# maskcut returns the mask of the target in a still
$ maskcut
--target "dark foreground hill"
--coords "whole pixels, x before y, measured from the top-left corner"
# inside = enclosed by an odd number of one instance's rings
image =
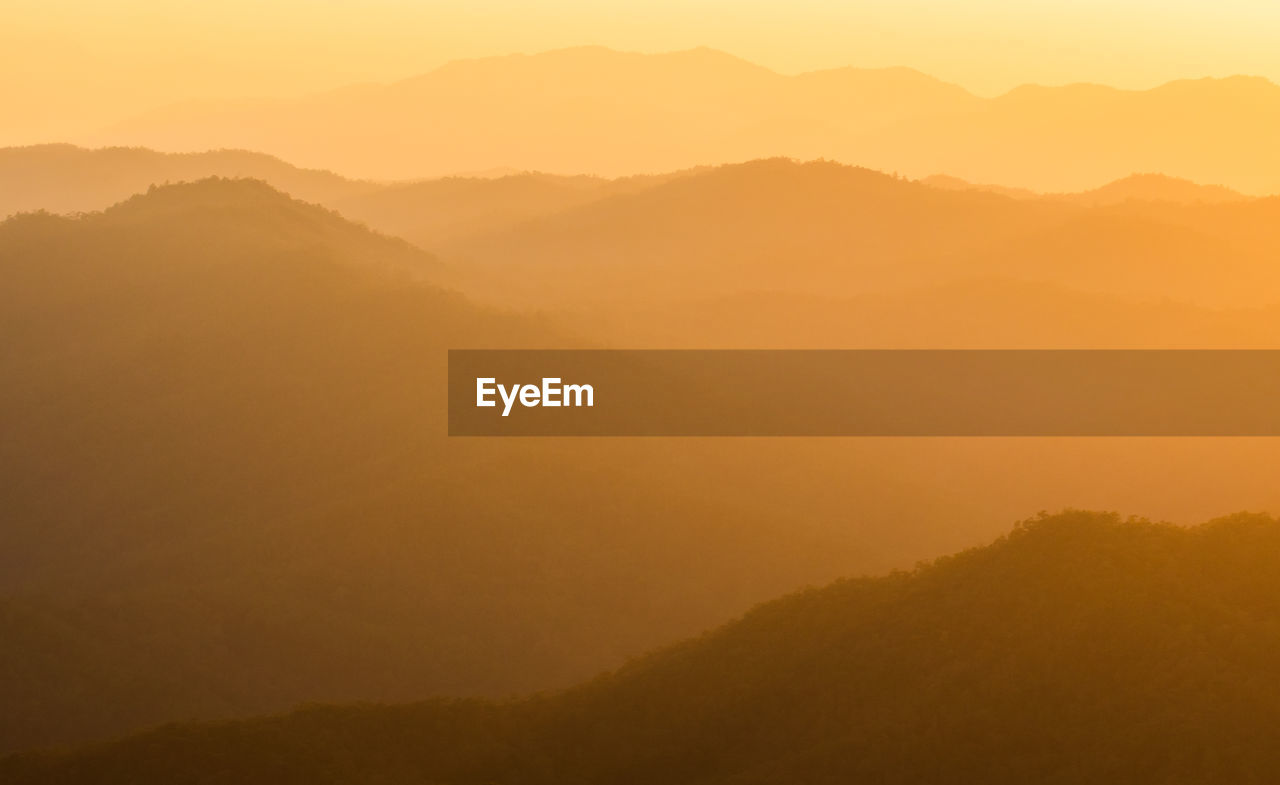
[[[440,443],[440,375],[446,346],[520,345],[540,338],[536,324],[480,309],[451,293],[422,284],[440,269],[435,259],[401,241],[383,238],[253,181],[211,180],[156,190],[82,219],[27,214],[0,224],[0,319],[0,407],[5,425],[0,447],[0,661],[0,749],[92,737],[178,716],[227,716],[253,705],[289,706],[322,687],[365,697],[410,683],[433,669],[422,665],[423,644],[394,633],[409,612],[386,597],[411,596],[418,620],[433,616],[428,600],[406,569],[368,569],[369,551],[391,546],[385,528],[443,519],[450,504],[444,494],[409,518],[384,515],[431,466],[429,443]],[[305,664],[281,667],[285,653],[307,654]],[[346,541],[360,533],[374,540],[362,550]],[[478,527],[485,514],[454,511]],[[457,643],[434,648],[447,659]]]
[[[645,657],[614,673],[562,694],[502,704],[447,700],[401,707],[314,708],[277,718],[211,725],[166,727],[128,740],[65,754],[14,757],[0,764],[0,774],[12,785],[115,783],[530,783],[973,783],[1271,782],[1280,776],[1280,749],[1274,742],[1280,702],[1280,521],[1244,514],[1187,529],[1089,513],[1067,513],[1028,521],[994,544],[887,577],[848,580],[767,603],[719,630]]]

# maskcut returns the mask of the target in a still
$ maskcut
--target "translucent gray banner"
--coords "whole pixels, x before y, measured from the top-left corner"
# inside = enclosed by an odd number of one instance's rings
[[[457,436],[1280,436],[1280,351],[1169,351],[955,350],[743,351],[455,350],[449,352],[449,435]]]

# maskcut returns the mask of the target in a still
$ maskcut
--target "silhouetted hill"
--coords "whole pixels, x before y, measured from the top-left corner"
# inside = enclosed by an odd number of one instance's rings
[[[1201,185],[1185,179],[1156,174],[1135,174],[1107,184],[1099,188],[1076,194],[1057,195],[1057,197],[1092,206],[1112,205],[1129,201],[1161,201],[1185,204],[1216,204],[1246,201],[1249,197],[1219,185]]]
[[[62,755],[18,757],[1,763],[7,782],[26,783],[386,783],[695,783],[886,782],[890,783],[1263,782],[1280,775],[1280,756],[1271,735],[1280,717],[1280,663],[1270,654],[1280,643],[1280,524],[1265,516],[1238,515],[1189,529],[1074,511],[1035,519],[993,544],[885,577],[847,580],[765,604],[718,630],[634,661],[619,671],[558,695],[500,704],[443,701],[400,707],[314,708],[283,717],[226,724],[164,728],[126,741]]]
[[[1091,187],[1090,183],[1117,179],[1133,172],[1158,172],[1203,183],[1220,183],[1249,193],[1273,194],[1280,191],[1280,161],[1263,140],[1275,132],[1280,121],[1280,87],[1261,77],[1235,76],[1223,79],[1178,80],[1141,92],[1084,84],[1056,87],[1024,86],[996,98],[968,117],[957,118],[956,126],[915,129],[900,141],[905,144],[930,144],[929,155],[957,163],[932,168],[970,179],[980,172],[982,181],[1031,186],[1046,192],[1076,191]]]
[[[1280,192],[1280,156],[1271,140],[1280,135],[1280,88],[1262,78],[1242,77],[1173,82],[1142,92],[1093,85],[1025,86],[988,100],[909,69],[841,69],[785,76],[707,48],[649,56],[585,47],[542,53],[458,61],[423,75],[392,84],[364,85],[288,100],[181,106],[155,111],[98,134],[92,144],[140,144],[171,151],[231,147],[261,150],[305,165],[382,179],[416,178],[503,166],[554,172],[585,172],[611,176],[664,171],[772,156],[832,159],[920,177],[942,171],[968,180],[1050,192],[1078,191],[1137,172],[1159,172],[1256,194]]]
[[[350,181],[327,172],[301,170],[268,156],[240,151],[220,151],[185,155],[163,154],[140,148],[89,150],[63,145],[0,149],[0,213],[39,210],[66,212],[100,210],[154,184],[188,181],[216,175],[249,175],[300,199],[321,203],[379,231],[405,238],[428,250],[443,248],[468,255],[468,241],[518,229],[534,219],[550,218],[615,196],[634,194],[686,177],[716,177],[713,166],[663,174],[609,179],[587,176],[562,176],[531,172],[492,177],[452,177],[416,182],[382,184]],[[1174,204],[1189,206],[1239,203],[1249,198],[1219,186],[1204,186],[1160,175],[1134,175],[1087,192],[1044,196],[1044,200],[1094,207],[1112,207],[1134,202],[1154,202],[1166,205],[1163,213],[1156,206],[1147,212],[1173,224],[1183,220],[1166,209]],[[834,199],[830,207],[815,206],[802,221],[811,223],[832,217],[831,206],[864,210],[866,199],[878,198],[868,177],[858,186],[834,186],[836,176],[825,186],[817,177],[801,178],[785,177],[780,161],[770,168],[757,161],[751,164],[756,183],[743,183],[743,194],[708,189],[707,197],[720,200],[727,210],[750,210],[749,199],[775,188],[774,201]],[[982,191],[1022,199],[1041,198],[1030,191],[993,185],[973,185],[957,178],[938,175],[920,181],[930,187],[979,195]],[[933,221],[937,209],[949,209],[925,198],[920,205],[919,221]],[[771,211],[775,205],[764,203],[754,209]],[[714,230],[714,216],[710,216],[705,229]],[[836,187],[828,194],[810,190]],[[822,234],[835,230],[817,225]],[[992,273],[979,267],[973,274]],[[862,231],[879,229],[873,224]]]
[[[977,277],[1013,278],[1140,300],[1168,298],[1209,306],[1267,305],[1280,298],[1280,270],[1272,263],[1280,254],[1280,197],[1221,204],[1129,203],[1093,208],[1053,199],[1011,199],[993,193],[941,189],[868,170],[831,163],[770,159],[714,168],[631,194],[617,196],[442,246],[441,251],[480,278],[473,290],[500,293],[517,303],[624,304],[764,292],[844,297],[898,288],[939,285]]]
[[[427,284],[445,269],[432,256],[251,181],[212,180],[155,189],[101,213],[72,218],[30,213],[1,223],[0,411],[6,424],[0,446],[0,640],[0,749],[95,739],[171,719],[225,717],[285,709],[305,700],[407,700],[436,694],[497,695],[569,684],[653,645],[694,631],[767,596],[857,565],[891,564],[926,546],[913,524],[895,520],[870,538],[848,525],[845,498],[796,490],[825,484],[826,456],[714,444],[473,440],[446,439],[443,401],[446,348],[574,345],[542,320],[489,311]],[[894,488],[873,464],[848,492]]]
[[[444,438],[444,354],[447,347],[574,345],[550,320],[588,334],[590,322],[564,311],[534,319],[483,309],[431,286],[472,262],[434,257],[254,182],[213,180],[155,189],[100,214],[74,218],[28,214],[1,224],[0,408],[7,426],[0,444],[0,641],[0,749],[91,740],[170,720],[229,717],[284,710],[302,701],[407,701],[434,695],[497,696],[571,684],[655,645],[688,635],[767,597],[853,571],[885,569],[966,546],[1029,509],[1071,505],[1126,507],[1166,518],[1207,517],[1237,505],[1272,507],[1277,444],[1267,440],[473,440]],[[563,212],[610,216],[618,205],[645,204],[631,236],[661,248],[647,233],[680,227],[690,248],[750,230],[787,198],[752,178],[777,170],[800,206],[774,220],[782,228],[819,204],[813,246],[850,214],[864,231],[883,219],[900,231],[867,235],[890,250],[929,248],[912,211],[933,204],[965,206],[948,216],[960,227],[1014,207],[1029,222],[1064,207],[1019,203],[988,194],[949,194],[858,169],[768,162],[698,174]],[[1008,336],[1055,336],[1066,346],[1076,325],[1123,323],[1126,304],[996,283],[987,294],[940,291],[855,301],[866,312],[840,318],[840,290],[825,291],[825,313],[851,346],[939,340],[1007,345]],[[1176,210],[1181,222],[1269,235],[1267,199],[1240,205],[1194,207],[1125,204],[1125,215]],[[788,298],[759,292],[733,315],[783,327],[773,346],[807,344],[815,320],[786,323]],[[1157,321],[1230,346],[1251,323],[1171,305]],[[858,218],[854,195],[864,188],[885,200],[883,211]],[[1130,346],[1157,339],[1143,322],[1152,311],[1133,308]],[[729,317],[713,329],[687,320],[689,346],[731,329]],[[640,302],[658,329],[681,279],[661,299]],[[613,227],[580,226],[603,250]],[[711,269],[700,274],[711,290],[734,277]],[[770,273],[785,283],[809,272],[800,265]],[[736,216],[738,191],[761,204]]]
[[[501,561],[538,552],[527,543],[506,545],[495,532],[520,494],[482,495],[487,470],[500,471],[512,458],[441,452],[445,349],[457,346],[525,346],[560,340],[536,322],[488,311],[422,283],[440,269],[434,258],[400,240],[385,238],[253,181],[212,180],[162,188],[78,219],[31,213],[0,224],[0,251],[6,283],[0,295],[6,328],[0,346],[0,408],[8,425],[0,452],[0,490],[6,521],[0,536],[5,668],[0,669],[0,748],[96,737],[170,718],[228,716],[326,695],[386,699],[414,692],[499,690],[504,666],[455,667],[483,651],[534,647],[539,625],[554,623],[535,606],[554,588],[522,584],[532,607],[521,613],[509,601]],[[551,680],[566,660],[534,654],[521,675]],[[521,618],[502,642],[486,619],[505,613]],[[563,527],[556,547],[572,547]]]
[[[475,234],[520,224],[531,219],[554,214],[617,194],[632,193],[689,174],[680,172],[663,175],[625,177],[612,180],[586,176],[560,176],[527,172],[491,178],[453,177],[389,186],[371,192],[332,201],[330,205],[346,216],[429,249]]]
[[[1014,198],[1036,198],[1041,195],[1028,189],[1013,188],[992,184],[974,184],[960,178],[947,175],[931,175],[920,180],[921,183],[929,186],[946,190],[990,192]]]
[[[886,285],[919,282],[923,271],[911,263],[932,257],[963,258],[978,248],[1030,226],[1051,226],[1059,219],[1056,208],[1004,199],[993,195],[947,192],[896,179],[878,172],[826,162],[798,163],[783,159],[771,159],[715,168],[633,194],[621,195],[443,248],[475,269],[491,271],[507,283],[514,295],[543,302],[674,295],[685,297],[741,290],[855,292]]]
[[[403,237],[426,249],[477,232],[494,230],[617,194],[638,191],[691,173],[696,170],[609,179],[584,175],[562,176],[533,172],[451,177],[413,182],[380,183],[350,180],[326,171],[300,169],[270,156],[238,150],[223,150],[185,154],[160,153],[144,148],[116,148],[88,149],[59,144],[0,149],[0,218],[19,212],[47,211],[60,214],[99,211],[155,185],[186,182],[215,177],[259,179],[295,198],[325,205],[385,233]]]
[[[327,202],[377,188],[373,183],[351,181],[327,171],[299,169],[271,156],[240,150],[221,149],[198,153],[166,154],[147,149],[118,147],[89,150],[65,144],[52,144],[40,146],[0,148],[0,219],[16,212],[43,210],[58,213],[99,211],[153,185],[215,177],[261,179],[299,199],[314,202]]]
[[[990,184],[973,184],[959,178],[946,175],[934,175],[924,178],[919,182],[934,187],[949,190],[992,192],[1015,198],[1039,198],[1058,199],[1088,206],[1108,206],[1133,201],[1171,202],[1181,204],[1213,204],[1246,201],[1249,197],[1222,186],[1198,184],[1186,179],[1157,174],[1134,174],[1098,187],[1078,193],[1042,195],[1026,189],[1011,188]]]

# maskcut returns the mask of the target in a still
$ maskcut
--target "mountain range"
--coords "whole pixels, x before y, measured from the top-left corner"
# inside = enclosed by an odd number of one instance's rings
[[[395,83],[354,85],[312,95],[161,107],[70,142],[0,150],[0,784],[507,783],[1268,783],[1280,778],[1274,730],[1280,718],[1280,521],[1244,510],[1280,509],[1280,441],[1264,439],[478,439],[447,436],[448,350],[460,348],[1082,348],[1280,349],[1280,86],[1249,76],[1173,82],[1146,90],[1028,85],[988,98],[905,67],[781,74],[709,48],[649,55],[583,48],[460,61]]]
[[[976,509],[937,524],[940,499],[893,478],[900,464],[947,463],[951,448],[907,456],[876,446],[654,442],[477,441],[446,439],[442,414],[447,347],[587,346],[539,317],[498,312],[434,286],[450,263],[251,180],[213,180],[153,188],[103,212],[74,217],[25,213],[0,224],[0,253],[6,284],[0,292],[0,407],[7,421],[0,452],[0,640],[0,750],[83,742],[175,719],[209,719],[283,710],[302,701],[406,700],[438,694],[494,696],[567,685],[657,644],[690,634],[776,593],[856,568],[883,568],[924,554],[985,525]],[[1025,500],[1011,499],[997,513],[1005,517]]]
[[[139,145],[170,151],[233,148],[260,150],[304,165],[372,179],[418,178],[497,167],[610,176],[661,172],[764,157],[827,158],[918,178],[942,172],[976,182],[992,182],[1047,192],[1081,191],[1135,172],[1159,172],[1256,194],[1280,192],[1280,156],[1271,140],[1280,135],[1280,87],[1255,77],[1176,81],[1146,90],[1122,90],[1098,85],[1024,86],[990,99],[909,69],[836,69],[785,76],[709,48],[649,55],[581,47],[541,53],[456,61],[428,73],[388,84],[365,84],[290,99],[194,104],[158,109],[74,141],[94,145]]]
[[[655,299],[692,301],[765,292],[840,298],[980,278],[1008,278],[1134,300],[1174,300],[1211,307],[1263,306],[1274,302],[1279,275],[1271,261],[1280,251],[1276,198],[1253,199],[1227,189],[1158,175],[1132,175],[1081,193],[1041,195],[934,175],[919,182],[829,162],[774,159],[617,179],[535,173],[383,184],[347,180],[330,173],[302,170],[266,156],[234,151],[171,156],[146,150],[89,150],[52,146],[0,150],[0,205],[14,211],[98,209],[154,184],[210,176],[256,176],[301,199],[317,201],[384,234],[402,237],[452,262],[454,275],[439,281],[463,288],[477,299],[522,307],[617,307]]]
[[[526,307],[574,306],[607,309],[660,301],[693,300],[761,292],[842,297],[993,277],[1042,283],[1133,300],[1173,300],[1211,307],[1264,306],[1275,302],[1280,291],[1280,198],[1233,200],[1107,200],[1094,208],[1096,197],[1028,199],[981,191],[938,188],[869,170],[830,162],[771,159],[718,167],[566,210],[439,244],[436,249],[477,279],[472,288]],[[1168,191],[1186,196],[1184,185]],[[1124,180],[1114,190],[1130,189]]]
[[[80,743],[175,720],[208,720],[283,711],[305,700],[404,702],[439,695],[492,697],[563,687],[804,584],[902,566],[985,539],[1030,508],[1124,508],[1177,521],[1275,504],[1275,445],[1265,440],[753,440],[448,440],[442,418],[446,348],[651,345],[886,346],[1276,346],[1274,310],[1165,303],[1017,277],[960,278],[937,252],[958,237],[979,255],[990,241],[1032,243],[1032,228],[1108,248],[1126,236],[1093,228],[1153,225],[1135,262],[1155,266],[1171,232],[1220,249],[1220,231],[1261,246],[1275,236],[1274,199],[1215,204],[1130,201],[1103,208],[940,189],[849,166],[774,160],[685,172],[653,182],[523,177],[390,187],[443,206],[453,193],[469,199],[431,231],[451,235],[437,255],[251,180],[213,179],[152,187],[104,211],[75,216],[30,212],[1,223],[0,405],[7,422],[1,446],[0,646],[0,750]],[[919,287],[864,291],[851,271],[843,289],[805,280],[874,261],[917,271]],[[534,297],[558,267],[579,270],[586,298],[561,307]],[[589,200],[529,216],[545,189],[600,191]],[[593,269],[624,251],[635,271],[614,291]],[[485,271],[526,286],[524,313],[493,307],[513,292]],[[474,211],[508,188],[512,199],[491,217]],[[777,251],[775,267],[744,254]],[[730,251],[755,265],[725,266]],[[615,308],[587,307],[608,294]]]
[[[300,169],[271,156],[240,150],[215,150],[206,152],[165,154],[142,148],[107,148],[91,150],[67,144],[50,144],[21,147],[0,148],[0,218],[19,212],[44,210],[55,213],[98,212],[154,185],[198,180],[210,177],[249,178],[262,180],[305,201],[325,203],[376,189],[376,184],[353,181],[326,171]]]

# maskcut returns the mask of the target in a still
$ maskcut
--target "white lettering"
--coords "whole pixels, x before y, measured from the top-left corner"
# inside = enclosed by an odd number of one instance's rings
[[[526,407],[535,407],[539,405],[540,395],[540,387],[530,384],[521,386],[520,399],[521,404]]]
[[[567,385],[563,388],[565,405],[579,407],[583,406],[583,398],[584,392],[586,399],[585,407],[593,407],[593,389],[592,385]],[[569,403],[570,395],[574,396],[574,403]]]
[[[508,416],[510,411],[516,400],[518,391],[519,385],[512,385],[509,394],[506,388],[502,384],[497,384],[498,390],[504,403],[503,417]]]
[[[555,398],[555,395],[560,392],[559,384],[561,379],[557,377],[544,377],[542,381],[542,406],[547,407],[557,407],[561,406],[561,402]]]
[[[476,407],[492,407],[496,406],[496,401],[488,400],[487,396],[493,395],[495,391],[492,386],[497,379],[490,377],[476,378]]]
[[[502,416],[507,418],[517,401],[524,407],[594,407],[594,390],[592,385],[580,385],[576,384],[562,385],[560,377],[543,377],[540,385],[530,384],[513,384],[509,386],[498,383],[494,377],[477,377],[476,382],[476,407],[497,407],[497,402],[492,399],[496,392],[503,404]]]

